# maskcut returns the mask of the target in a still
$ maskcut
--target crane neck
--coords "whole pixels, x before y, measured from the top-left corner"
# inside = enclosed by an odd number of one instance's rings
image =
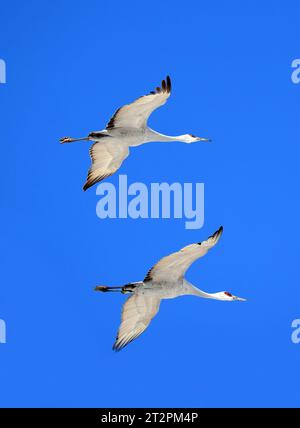
[[[149,128],[147,130],[146,140],[149,142],[165,142],[178,141],[185,142],[186,140],[186,135],[170,136],[159,133]]]
[[[187,294],[209,299],[221,300],[219,294],[220,293],[208,293],[203,291],[191,284],[187,281],[185,281],[185,285],[187,288]]]

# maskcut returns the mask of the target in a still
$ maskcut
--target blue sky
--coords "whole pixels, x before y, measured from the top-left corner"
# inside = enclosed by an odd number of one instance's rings
[[[299,228],[299,134],[300,86],[291,82],[292,60],[300,57],[298,35],[300,5],[295,1],[229,1],[143,2],[54,0],[46,3],[13,1],[1,3],[0,32],[0,57],[7,63],[7,83],[0,85],[1,191],[1,258],[0,316],[7,324],[7,344],[0,344],[0,406],[133,407],[298,406],[300,402],[298,369],[300,346],[291,342],[292,320],[300,317]],[[167,105],[152,115],[149,126],[171,135],[189,132],[213,138],[213,144],[150,144],[134,149],[120,171],[132,182],[205,182],[205,224],[201,230],[185,230],[183,220],[99,220],[95,213],[98,197],[94,187],[84,194],[82,187],[89,164],[87,143],[59,146],[58,139],[65,135],[80,136],[103,127],[116,108],[153,89],[167,73],[173,78],[173,93]],[[149,268],[161,257],[190,243],[203,240],[222,224],[225,232],[218,246],[189,270],[186,278],[206,291],[227,290],[248,299],[247,303],[234,304],[187,297],[163,302],[159,313],[143,336],[119,353],[113,353],[111,347],[118,327],[124,295],[94,293],[95,284],[120,284],[142,279]],[[117,184],[118,173],[108,180]]]

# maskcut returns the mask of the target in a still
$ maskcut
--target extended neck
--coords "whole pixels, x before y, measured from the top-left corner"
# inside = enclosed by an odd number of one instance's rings
[[[186,285],[188,289],[188,293],[187,294],[198,296],[204,298],[210,299],[221,300],[219,294],[220,293],[207,293],[199,289],[191,284],[187,282],[186,281]]]
[[[175,141],[186,142],[186,135],[172,136],[165,135],[152,130],[153,129],[148,128],[147,133],[146,140],[149,142],[168,142]]]

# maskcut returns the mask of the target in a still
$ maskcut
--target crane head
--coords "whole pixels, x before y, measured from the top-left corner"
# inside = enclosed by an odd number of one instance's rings
[[[235,296],[230,293],[226,291],[218,293],[219,294],[219,298],[220,300],[229,301],[246,301],[246,299]]]
[[[211,142],[211,139],[207,138],[198,137],[192,134],[188,134],[184,135],[184,141],[188,143],[198,142],[200,141],[207,142]]]

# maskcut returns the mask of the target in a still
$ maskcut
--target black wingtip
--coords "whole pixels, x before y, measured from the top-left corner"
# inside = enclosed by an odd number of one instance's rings
[[[219,226],[221,227],[210,237],[213,238],[218,238],[222,235],[223,231],[223,226]]]
[[[221,236],[223,232],[223,226],[220,226],[219,229],[210,236],[209,237],[208,239],[215,238],[219,239]],[[202,243],[203,242],[198,242],[198,245],[201,245]]]
[[[166,80],[167,86],[167,90],[170,94],[171,90],[171,80],[169,75],[167,75]]]
[[[161,87],[155,87],[157,88],[153,91],[150,91],[150,94],[155,95],[153,94],[166,93],[170,93],[171,91],[171,80],[169,75],[167,75],[166,79],[163,79],[161,83]]]
[[[223,232],[223,226],[220,226],[218,230],[214,231],[216,232],[212,234],[211,237],[214,238],[218,236],[222,236],[221,235]]]
[[[107,174],[105,175],[104,175],[97,177],[93,179],[88,175],[87,179],[83,187],[83,191],[85,191],[96,184],[96,183],[100,182],[111,175],[113,174]]]
[[[112,350],[115,352],[120,352],[123,347],[118,345],[116,342],[115,342],[113,346],[112,345]]]

